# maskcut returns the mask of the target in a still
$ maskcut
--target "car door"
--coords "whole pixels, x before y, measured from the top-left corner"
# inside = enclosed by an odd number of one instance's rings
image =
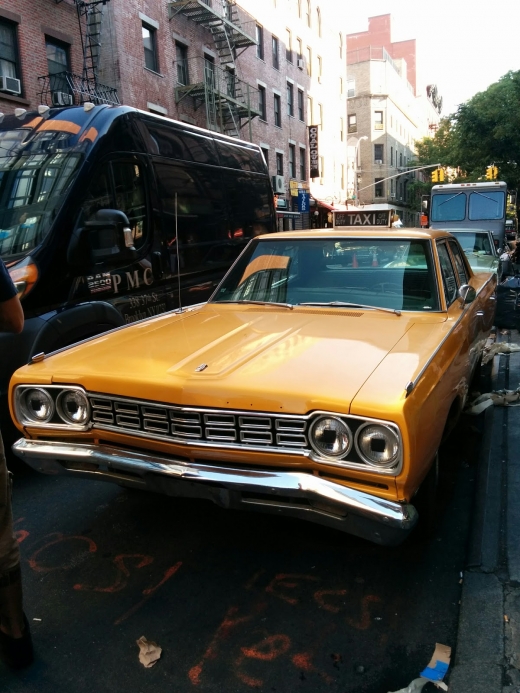
[[[480,342],[483,329],[482,324],[483,314],[478,296],[473,302],[461,305],[458,292],[461,285],[468,283],[468,271],[463,261],[458,263],[450,252],[448,239],[443,239],[437,242],[437,250],[440,266],[449,319],[453,323],[452,338],[456,340],[457,346],[455,350],[454,366],[457,372],[456,379],[458,388],[464,383],[466,389],[479,357],[481,349]],[[463,392],[464,397],[468,392]]]

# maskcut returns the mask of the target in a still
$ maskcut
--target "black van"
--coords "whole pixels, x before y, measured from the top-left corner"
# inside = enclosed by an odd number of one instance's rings
[[[255,235],[275,230],[274,200],[266,163],[258,146],[128,107],[86,104],[81,106],[4,117],[0,127],[0,253],[17,287],[27,317],[22,335],[0,334],[0,395],[3,423],[6,419],[6,393],[11,373],[37,353],[49,352],[122,325],[186,305],[205,301],[245,244]]]

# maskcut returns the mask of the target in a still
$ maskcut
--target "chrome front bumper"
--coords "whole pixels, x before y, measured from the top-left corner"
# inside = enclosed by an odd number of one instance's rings
[[[383,545],[397,545],[406,538],[417,522],[418,514],[412,505],[389,501],[304,472],[267,470],[260,468],[236,468],[177,459],[152,453],[135,451],[109,446],[20,439],[13,446],[13,452],[37,471],[51,475],[64,474],[78,477],[110,481],[119,485],[150,490],[172,496],[207,499],[224,508],[245,509],[280,514],[320,523]]]

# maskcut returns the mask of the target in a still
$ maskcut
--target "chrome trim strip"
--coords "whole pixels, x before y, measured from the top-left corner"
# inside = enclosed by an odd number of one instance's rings
[[[457,319],[452,327],[439,344],[436,349],[430,357],[414,380],[411,383],[412,386],[410,390],[410,383],[408,383],[405,389],[406,397],[413,391],[429,366],[437,355],[444,344],[458,326],[467,311],[472,305],[472,303],[465,305],[458,319]],[[487,284],[493,280],[494,275],[491,275],[485,283],[481,287],[477,293],[477,297]]]
[[[40,472],[54,474],[68,474],[118,482],[124,481],[121,473],[129,473],[134,479],[141,476],[146,485],[146,475],[151,474],[191,482],[191,489],[196,489],[209,484],[240,493],[260,493],[271,498],[279,511],[296,509],[284,499],[277,500],[278,495],[300,499],[305,498],[312,502],[325,503],[330,507],[330,511],[311,505],[305,509],[309,513],[326,514],[336,508],[394,529],[408,531],[415,525],[417,514],[413,506],[383,499],[306,472],[296,471],[292,472],[250,468],[239,469],[193,462],[109,446],[61,442],[30,440],[21,438],[13,446],[14,453]],[[262,500],[246,499],[241,502],[261,505]]]

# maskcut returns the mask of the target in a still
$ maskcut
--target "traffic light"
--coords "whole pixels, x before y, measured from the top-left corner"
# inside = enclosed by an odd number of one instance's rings
[[[486,167],[486,179],[491,180],[496,180],[498,177],[498,167],[494,165],[493,165]]]
[[[431,181],[434,182],[439,182],[439,169],[435,169],[437,170],[432,171],[431,176]]]
[[[438,176],[439,182],[443,182],[445,177],[444,169],[443,168],[438,169],[439,178]]]
[[[498,168],[497,166],[493,166],[493,179],[497,180],[496,179],[498,178]]]

